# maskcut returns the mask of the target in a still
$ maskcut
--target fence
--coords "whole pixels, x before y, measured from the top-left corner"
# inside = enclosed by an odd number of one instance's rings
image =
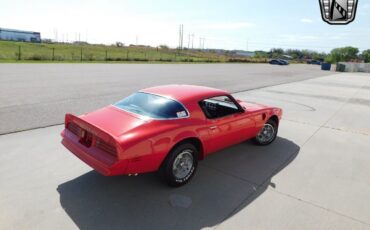
[[[210,52],[199,50],[184,50],[165,48],[159,48],[137,46],[123,47],[100,45],[81,44],[45,43],[36,44],[34,43],[14,42],[0,41],[0,61],[44,61],[67,62],[91,62],[134,61],[144,62],[151,61],[176,62],[250,62],[254,63],[259,62],[266,62],[266,60],[262,59],[243,57],[227,54],[221,54],[214,52]]]
[[[19,61],[23,60],[46,61],[73,61],[71,62],[80,61],[152,61],[156,60],[177,61],[182,61],[187,58],[197,58],[180,52],[173,51],[167,52],[154,49],[123,48],[113,48],[105,49],[101,47],[97,47],[93,48],[89,47],[49,47],[41,46],[37,47],[23,46],[20,45],[16,47],[14,46],[0,47],[0,59],[5,60],[17,60]]]
[[[370,63],[357,63],[339,62],[337,66],[337,71],[342,72],[366,72],[370,73]]]

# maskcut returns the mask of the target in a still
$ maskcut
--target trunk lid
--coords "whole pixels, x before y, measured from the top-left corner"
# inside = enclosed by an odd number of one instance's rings
[[[109,134],[115,137],[118,137],[127,132],[147,122],[147,121],[133,114],[123,110],[117,108],[113,106],[108,106],[93,112],[87,114],[80,117],[83,120],[87,122]]]

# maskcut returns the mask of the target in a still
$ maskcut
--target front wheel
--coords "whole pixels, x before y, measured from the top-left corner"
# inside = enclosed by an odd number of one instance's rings
[[[278,130],[278,126],[276,122],[270,119],[264,125],[260,131],[254,139],[254,142],[258,145],[267,145],[273,142],[276,138]]]
[[[198,151],[195,146],[189,143],[184,143],[174,148],[169,154],[161,167],[160,172],[161,176],[165,181],[169,185],[173,187],[178,187],[183,185],[187,183],[191,179],[195,172],[197,167],[198,161]]]

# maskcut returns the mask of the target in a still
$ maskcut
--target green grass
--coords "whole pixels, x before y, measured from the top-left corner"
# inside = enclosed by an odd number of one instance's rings
[[[204,52],[200,50],[188,50],[166,49],[147,47],[121,47],[102,45],[83,44],[43,43],[32,43],[8,41],[0,41],[0,62],[5,62],[9,63],[14,62],[40,62],[44,63],[53,62],[101,62],[162,62],[166,63],[175,62],[195,63],[200,62],[216,63],[221,62],[249,62],[253,63],[266,61],[263,59],[259,59],[228,55],[222,55],[210,52]]]

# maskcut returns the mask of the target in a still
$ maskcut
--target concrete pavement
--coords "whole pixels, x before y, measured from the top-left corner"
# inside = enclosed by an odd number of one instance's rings
[[[339,74],[233,94],[238,98],[278,106],[284,108],[284,115],[276,142],[269,146],[263,147],[246,142],[214,154],[201,163],[196,175],[190,183],[183,187],[175,189],[164,186],[153,173],[134,177],[103,177],[96,173],[61,146],[59,133],[63,126],[56,126],[0,136],[0,208],[0,229],[187,229],[370,229],[370,120],[370,88],[370,74],[353,74]]]

